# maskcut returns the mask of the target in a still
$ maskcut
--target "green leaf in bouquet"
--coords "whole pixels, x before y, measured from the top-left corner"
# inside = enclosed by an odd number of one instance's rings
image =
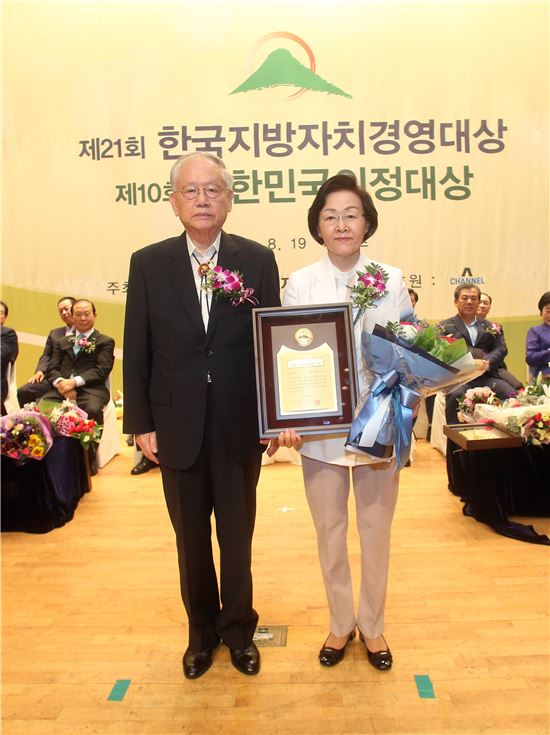
[[[432,354],[437,342],[437,335],[435,327],[429,326],[424,329],[418,333],[413,342],[413,344],[423,349]]]
[[[464,356],[468,351],[468,347],[464,338],[460,338],[453,342],[446,343],[443,347],[441,359],[448,364],[452,364]]]
[[[52,410],[59,409],[61,405],[60,402],[49,400],[42,399],[38,402],[37,407],[40,413],[48,417],[50,416]]]

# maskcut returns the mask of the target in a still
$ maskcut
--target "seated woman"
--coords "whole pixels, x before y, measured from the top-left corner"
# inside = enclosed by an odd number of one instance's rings
[[[539,312],[542,318],[542,324],[532,327],[528,331],[526,341],[526,361],[529,366],[530,379],[535,380],[540,372],[544,376],[550,376],[550,291],[546,291],[539,300],[538,305]]]
[[[7,304],[0,300],[0,318],[1,332],[0,336],[1,350],[1,367],[0,371],[1,387],[1,414],[5,415],[7,412],[5,405],[9,390],[8,375],[8,368],[13,365],[18,355],[18,340],[16,332],[11,328],[4,326],[5,319],[7,318],[9,312]]]

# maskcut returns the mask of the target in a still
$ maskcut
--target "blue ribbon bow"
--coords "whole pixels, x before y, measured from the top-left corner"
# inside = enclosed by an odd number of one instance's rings
[[[353,422],[349,432],[347,444],[354,448],[376,457],[385,458],[391,457],[394,443],[397,465],[400,470],[405,465],[410,455],[412,433],[413,411],[420,401],[420,393],[401,382],[399,373],[392,369],[382,375],[377,375],[372,383],[369,394],[365,403]],[[367,428],[375,433],[376,438],[372,446],[360,446],[360,439]],[[381,404],[389,395],[392,411],[386,411],[383,415],[376,417],[376,413]],[[394,418],[392,422],[391,416],[392,412]]]

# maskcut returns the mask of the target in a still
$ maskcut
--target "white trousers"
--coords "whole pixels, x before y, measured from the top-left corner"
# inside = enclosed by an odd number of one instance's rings
[[[350,468],[318,461],[302,456],[302,465],[306,495],[316,530],[320,563],[330,612],[330,631],[339,638],[347,635],[357,626],[366,638],[376,638],[384,633],[384,614],[389,564],[391,526],[398,495],[399,472],[395,471],[395,462],[356,466],[351,468],[356,505],[356,517],[361,549],[361,578],[358,611],[356,617],[353,597],[352,580],[347,548],[348,506],[350,483]]]

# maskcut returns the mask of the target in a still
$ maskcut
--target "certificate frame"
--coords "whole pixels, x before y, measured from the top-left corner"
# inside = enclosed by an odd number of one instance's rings
[[[521,436],[513,433],[503,427],[490,423],[463,423],[459,424],[443,425],[443,433],[451,440],[463,449],[467,451],[473,451],[521,447],[523,443]],[[475,433],[475,437],[471,435]]]
[[[353,422],[359,392],[356,366],[352,308],[348,303],[330,303],[318,305],[264,308],[253,309],[253,331],[256,371],[259,430],[261,438],[272,438],[290,427],[302,435],[345,434]],[[326,404],[328,393],[335,399],[329,399],[330,406],[317,409],[294,407],[289,410],[283,404],[289,389],[286,366],[300,362],[301,379],[306,393],[313,396],[315,402]],[[313,395],[317,389],[306,376],[310,374],[307,362],[314,363],[313,371],[317,370],[317,383],[321,383],[319,401]],[[292,389],[300,399],[309,400],[294,388]],[[326,358],[331,354],[332,368]],[[280,370],[282,354],[284,369]]]

